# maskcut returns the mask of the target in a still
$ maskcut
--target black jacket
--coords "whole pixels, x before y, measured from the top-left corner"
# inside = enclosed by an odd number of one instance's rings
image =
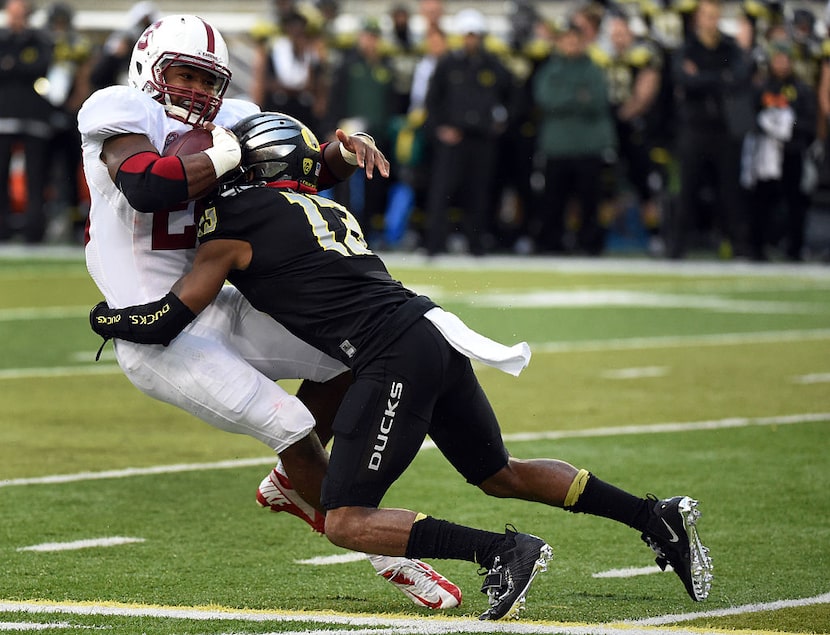
[[[29,29],[18,33],[5,28],[0,30],[0,120],[4,120],[4,128],[11,132],[21,132],[26,130],[12,130],[15,123],[21,127],[23,122],[35,121],[44,123],[49,120],[52,110],[51,106],[47,100],[36,92],[34,84],[37,80],[46,76],[51,61],[53,46],[51,40],[44,32],[34,29]]]
[[[432,76],[426,98],[427,120],[427,130],[432,134],[438,126],[445,125],[456,127],[471,135],[491,136],[504,129],[516,99],[514,77],[493,54],[483,50],[472,56],[461,50],[450,52],[440,59]]]
[[[691,35],[681,49],[676,52],[672,62],[678,120],[679,125],[695,130],[710,132],[725,132],[727,127],[723,100],[729,96],[751,96],[751,78],[752,66],[750,58],[730,36],[722,35],[717,45],[712,49],[705,47],[695,34]],[[692,62],[697,68],[697,73],[690,73],[683,67],[686,60]]]

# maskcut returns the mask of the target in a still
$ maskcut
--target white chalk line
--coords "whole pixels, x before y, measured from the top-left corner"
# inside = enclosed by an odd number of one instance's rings
[[[349,563],[363,560],[367,557],[364,553],[356,552],[348,552],[348,553],[324,556],[320,556],[304,559],[295,559],[294,564],[317,566],[324,566]]]
[[[664,571],[657,566],[650,566],[646,567],[634,567],[614,569],[609,570],[592,574],[592,578],[600,579],[613,578],[626,578],[663,573]],[[668,565],[665,570],[673,572],[672,566]]]
[[[134,543],[140,543],[145,542],[145,538],[114,536],[79,540],[66,542],[55,542],[43,543],[17,548],[16,551],[21,552],[29,551],[34,552],[52,552],[102,547],[108,547]]]
[[[799,384],[807,384],[826,383],[830,382],[830,373],[815,373],[793,377],[793,382]]]
[[[742,614],[778,610],[830,603],[830,592],[815,597],[775,601],[763,603],[756,603],[739,606],[691,613],[667,615],[628,621],[628,623],[643,625],[661,625],[698,619],[702,618],[721,617]]]
[[[646,367],[637,367],[610,369],[601,372],[600,377],[608,379],[621,380],[663,377],[669,373],[669,367],[663,366],[648,366]]]
[[[738,417],[690,422],[669,422],[626,426],[510,434],[503,435],[506,443],[577,438],[697,431],[756,426],[788,425],[830,421],[830,412],[818,413],[806,413],[764,417]],[[243,467],[275,464],[277,458],[272,456],[199,463],[162,465],[143,468],[127,468],[115,470],[0,480],[0,487],[66,483],[82,481],[221,469],[232,469]],[[422,451],[436,448],[430,440],[422,445]]]
[[[628,350],[709,346],[727,346],[757,344],[773,344],[825,340],[830,339],[830,329],[808,329],[738,333],[724,333],[705,335],[673,336],[642,337],[581,341],[529,343],[533,354],[584,352],[598,352],[610,350]]]

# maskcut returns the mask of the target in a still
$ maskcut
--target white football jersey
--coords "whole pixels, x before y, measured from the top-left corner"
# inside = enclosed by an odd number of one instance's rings
[[[167,293],[174,282],[190,269],[196,248],[196,204],[192,202],[183,204],[181,208],[148,213],[139,212],[132,207],[110,177],[106,166],[100,158],[104,141],[111,136],[128,133],[145,135],[161,153],[167,141],[189,130],[191,126],[167,116],[163,105],[132,87],[112,86],[97,91],[86,100],[78,115],[78,124],[82,139],[83,163],[91,198],[89,235],[90,239],[86,247],[86,262],[90,274],[111,307],[118,308],[155,300]],[[238,99],[226,99],[213,123],[229,128],[244,117],[259,111],[255,104]]]

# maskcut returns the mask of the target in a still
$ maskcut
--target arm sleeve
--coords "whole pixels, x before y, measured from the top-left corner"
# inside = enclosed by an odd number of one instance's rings
[[[188,199],[188,183],[181,159],[176,156],[162,157],[153,152],[141,152],[126,159],[119,168],[114,182],[134,209],[141,212],[150,213],[167,209]]]
[[[93,331],[105,338],[116,338],[142,344],[160,344],[167,345],[173,339],[197,316],[172,292],[154,302],[117,309],[111,309],[103,302],[95,306],[90,313],[90,324]]]

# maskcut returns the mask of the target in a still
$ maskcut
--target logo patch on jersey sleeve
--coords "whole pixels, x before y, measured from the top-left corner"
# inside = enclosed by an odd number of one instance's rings
[[[204,211],[199,221],[198,228],[197,237],[200,238],[216,230],[217,224],[216,207],[210,207]]]

